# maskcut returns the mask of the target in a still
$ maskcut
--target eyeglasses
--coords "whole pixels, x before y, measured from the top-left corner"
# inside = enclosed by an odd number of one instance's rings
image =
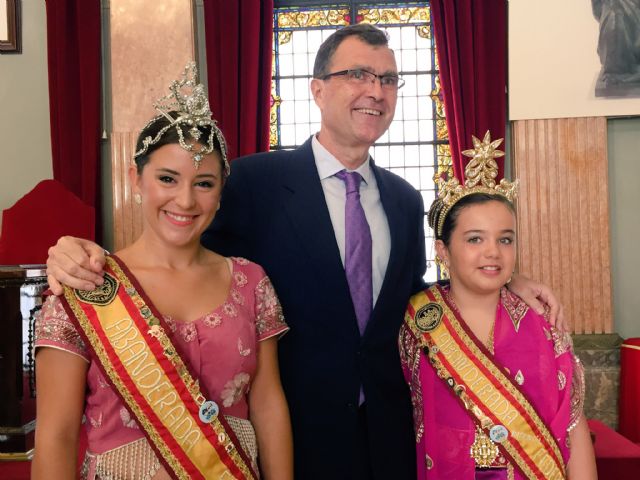
[[[374,83],[376,79],[378,79],[382,88],[389,90],[395,90],[399,89],[404,85],[405,81],[397,75],[387,74],[379,75],[363,69],[349,69],[328,74],[322,77],[321,80],[326,80],[332,77],[339,76],[343,76],[350,82],[354,84],[359,84]]]

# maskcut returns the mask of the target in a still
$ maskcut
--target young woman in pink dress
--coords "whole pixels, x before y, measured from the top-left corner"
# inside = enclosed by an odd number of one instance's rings
[[[141,205],[145,229],[134,243],[108,258],[104,285],[90,293],[66,288],[64,296],[47,298],[36,326],[37,409],[36,445],[32,479],[74,478],[80,428],[86,428],[88,443],[82,477],[91,479],[178,478],[292,478],[292,443],[288,411],[279,376],[276,341],[287,329],[273,286],[261,267],[241,258],[226,258],[201,246],[199,237],[215,216],[228,168],[224,139],[213,119],[201,86],[195,83],[195,66],[189,66],[182,81],[172,84],[172,93],[156,105],[159,114],[140,133],[130,177],[137,202]]]
[[[450,284],[444,287],[436,285],[413,296],[407,310],[399,341],[403,369],[412,394],[419,479],[558,479],[565,478],[586,480],[596,478],[594,457],[587,424],[582,412],[584,393],[583,369],[573,353],[570,334],[557,330],[505,287],[514,271],[516,256],[516,228],[515,211],[512,202],[517,184],[503,181],[497,186],[493,180],[498,170],[494,157],[502,153],[495,150],[500,141],[491,142],[488,133],[483,142],[474,138],[475,149],[464,153],[474,157],[467,166],[464,186],[455,179],[440,183],[439,198],[432,204],[428,217],[436,237],[435,247],[439,260],[449,273]]]

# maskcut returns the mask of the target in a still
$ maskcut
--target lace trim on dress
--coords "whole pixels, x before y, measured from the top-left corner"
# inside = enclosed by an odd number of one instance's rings
[[[86,453],[81,472],[81,478],[89,480],[151,480],[161,467],[159,460],[145,437],[100,454]]]
[[[145,436],[135,441],[100,454],[86,453],[81,470],[81,479],[86,480],[151,480],[156,473],[161,469],[161,464]],[[257,441],[254,428],[249,420],[225,415],[226,420],[237,438],[242,448],[248,455],[253,467],[254,471],[258,471],[257,460],[258,456]]]
[[[259,471],[257,463],[258,453],[257,440],[254,428],[249,420],[231,416],[225,416],[226,420],[236,436],[242,448],[248,455],[255,473]]]

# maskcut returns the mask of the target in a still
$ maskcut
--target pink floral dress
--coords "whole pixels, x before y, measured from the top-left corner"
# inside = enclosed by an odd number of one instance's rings
[[[169,317],[164,317],[171,331],[172,340],[195,375],[214,401],[218,403],[222,415],[248,421],[249,410],[247,395],[256,370],[258,342],[282,334],[288,330],[278,298],[270,281],[260,266],[242,258],[231,258],[232,281],[228,297],[219,307],[195,321],[185,322]],[[89,363],[85,412],[89,459],[85,473],[88,478],[126,478],[130,477],[151,478],[160,466],[142,432],[92,359],[73,322],[69,319],[58,297],[52,296],[47,299],[36,323],[36,337],[35,348],[48,347],[60,349],[79,356]],[[135,457],[149,457],[147,465],[130,466],[121,476],[112,470],[116,464],[123,464]],[[249,422],[244,422],[238,428],[244,430],[251,429]],[[237,431],[238,437],[247,437]]]

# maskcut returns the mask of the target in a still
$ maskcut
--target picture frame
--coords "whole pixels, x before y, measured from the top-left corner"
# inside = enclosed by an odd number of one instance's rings
[[[0,54],[13,53],[21,53],[21,35],[20,0],[0,0]]]

